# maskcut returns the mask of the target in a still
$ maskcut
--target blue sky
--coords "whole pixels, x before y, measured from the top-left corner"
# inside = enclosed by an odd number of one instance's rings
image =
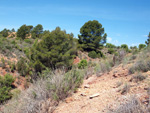
[[[108,36],[108,42],[112,43],[116,45],[127,44],[130,46],[138,45],[139,43],[143,43],[147,40],[147,36],[150,31],[150,0],[72,0],[74,1],[68,0],[14,0],[0,0],[0,30],[6,28],[10,29],[14,28],[17,29],[24,24],[36,26],[38,24],[42,24],[45,30],[51,30],[55,29],[59,25],[63,31],[64,29],[69,33],[73,33],[76,38],[79,33],[80,29],[84,23],[90,20],[98,20],[103,26]]]

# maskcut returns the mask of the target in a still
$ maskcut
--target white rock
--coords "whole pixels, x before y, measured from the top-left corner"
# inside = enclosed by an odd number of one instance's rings
[[[97,93],[95,94],[93,94],[93,95],[89,97],[91,99],[99,96],[101,94]]]

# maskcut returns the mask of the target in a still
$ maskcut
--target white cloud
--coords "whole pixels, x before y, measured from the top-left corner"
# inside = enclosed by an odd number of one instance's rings
[[[110,43],[115,44],[113,45],[118,45],[119,44],[118,40],[114,40],[110,37],[107,37],[107,42]]]
[[[111,37],[107,37],[107,41],[110,42],[112,41],[112,38]]]

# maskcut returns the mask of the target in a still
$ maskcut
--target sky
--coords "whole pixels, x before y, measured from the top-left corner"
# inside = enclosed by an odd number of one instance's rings
[[[78,38],[78,34],[80,34],[80,29],[84,24],[90,20],[95,20],[99,21],[105,29],[105,33],[107,33],[107,42],[117,45],[126,44],[130,46],[136,46],[140,44],[145,42],[150,31],[150,0],[0,0],[0,30],[3,30],[5,28],[10,29],[15,28],[16,31],[23,24],[36,26],[38,24],[42,24],[44,29],[44,30],[48,30],[52,31],[59,26],[62,30],[66,30],[68,34],[69,33],[73,33],[76,38]]]

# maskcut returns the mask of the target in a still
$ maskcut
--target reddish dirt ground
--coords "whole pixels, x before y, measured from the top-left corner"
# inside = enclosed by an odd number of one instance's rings
[[[121,66],[118,67],[113,69],[111,72],[104,74],[100,77],[96,77],[96,75],[91,76],[91,77],[84,81],[83,85],[78,89],[78,91],[71,96],[65,99],[65,101],[61,102],[58,106],[54,112],[55,113],[99,113],[106,112],[106,109],[112,107],[116,101],[121,101],[120,97],[124,97],[132,94],[141,95],[141,98],[145,96],[146,94],[144,88],[148,86],[146,86],[147,82],[145,79],[145,82],[141,83],[141,85],[139,86],[135,83],[129,82],[130,78],[131,80],[132,75],[128,75],[128,69]],[[133,86],[132,87],[129,93],[125,95],[121,95],[118,91],[121,86],[118,88],[116,88],[116,83],[122,81],[123,83],[122,87],[125,83],[128,83]],[[93,94],[97,94],[100,95],[91,99],[90,98],[91,95],[95,95]],[[85,88],[86,87],[88,88]]]

